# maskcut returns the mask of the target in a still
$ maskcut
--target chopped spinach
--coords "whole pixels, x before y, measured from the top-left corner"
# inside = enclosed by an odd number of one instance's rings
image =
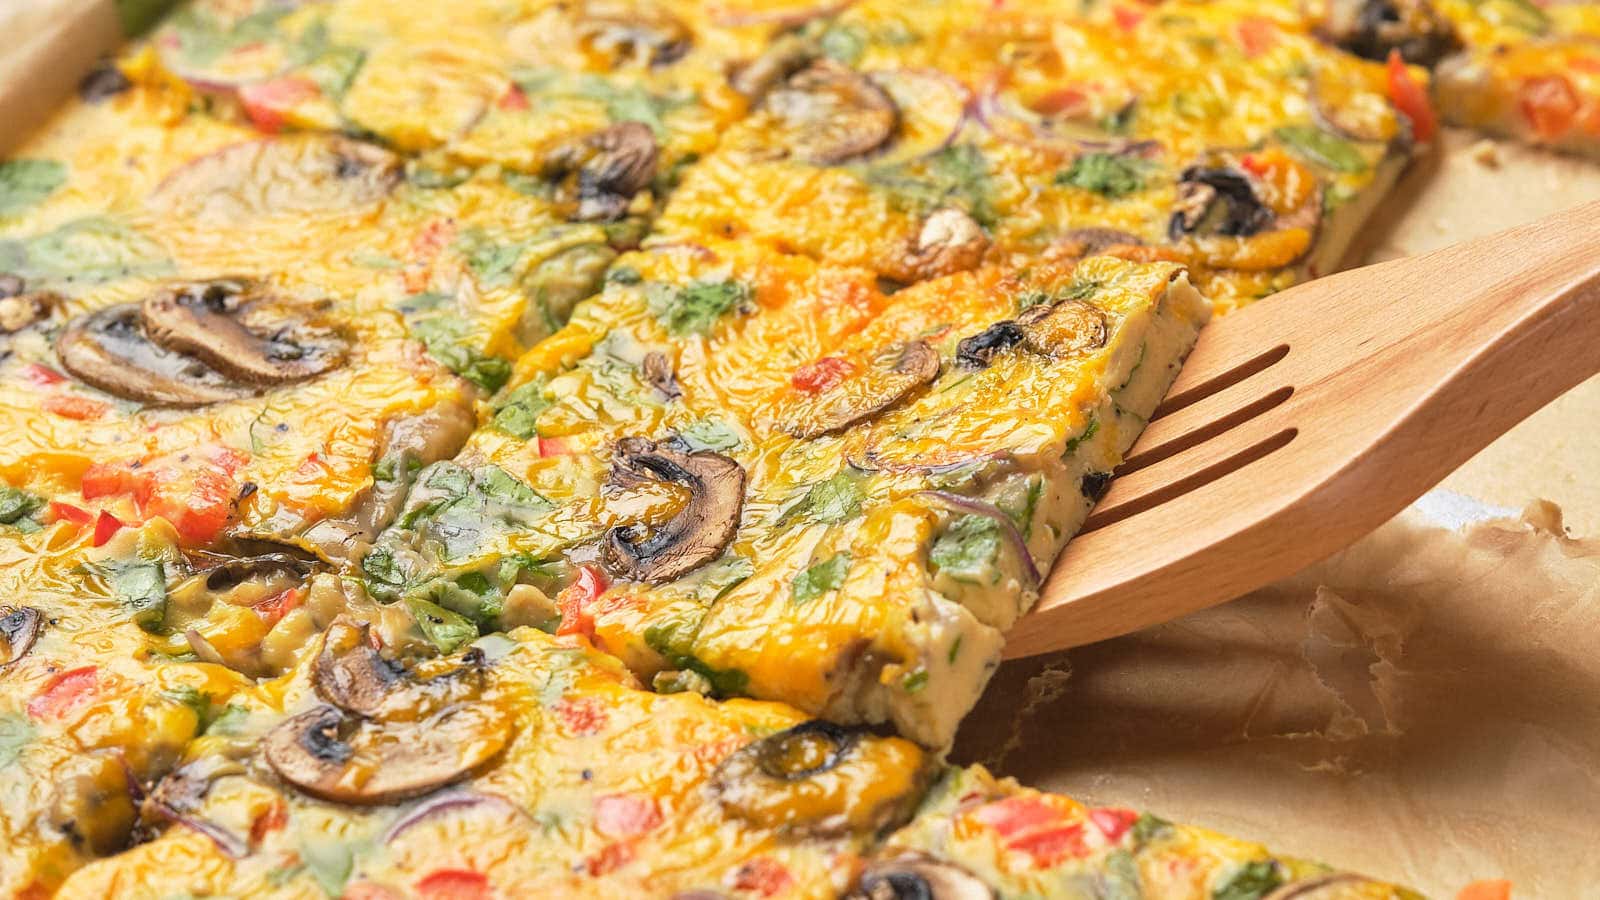
[[[815,523],[830,524],[849,520],[859,514],[863,496],[860,483],[862,478],[853,470],[845,468],[827,480],[811,485],[802,497],[782,514],[780,521],[799,519]]]
[[[33,515],[45,505],[43,499],[25,491],[7,486],[0,486],[0,524],[27,533],[39,530],[41,526]]]
[[[325,21],[320,19],[303,28],[288,55],[291,65],[298,67],[320,88],[324,95],[336,101],[342,99],[366,59],[365,51],[357,47],[332,43]]]
[[[20,713],[0,714],[0,768],[8,767],[21,755],[22,751],[34,736],[35,730],[31,720],[24,714]]]
[[[481,229],[467,229],[457,240],[456,245],[465,258],[468,268],[482,285],[491,287],[509,285],[515,273],[515,269],[525,250],[521,244],[500,243],[493,240]]]
[[[660,283],[652,283],[646,290],[647,303],[651,311],[673,335],[707,334],[724,314],[749,301],[751,292],[748,286],[733,280],[696,281],[681,287]]]
[[[1282,875],[1276,862],[1270,859],[1249,862],[1236,871],[1229,880],[1212,892],[1212,900],[1259,900],[1277,887],[1282,884]]]
[[[917,693],[925,688],[929,680],[929,672],[924,668],[918,668],[906,674],[902,680],[902,687],[908,693]]]
[[[539,113],[538,104],[573,98],[587,99],[602,104],[612,122],[633,121],[647,125],[661,138],[667,131],[663,118],[672,111],[695,102],[699,96],[690,90],[655,95],[643,87],[593,74],[573,74],[554,69],[525,69],[513,73],[512,78],[518,86],[535,104],[534,113]]]
[[[823,561],[814,564],[793,578],[791,601],[796,604],[804,604],[840,587],[843,583],[849,571],[851,560],[848,553],[840,552]]]
[[[447,368],[489,393],[497,391],[511,376],[511,364],[506,360],[484,354],[468,342],[469,324],[448,314],[414,321],[409,325],[412,335],[423,344],[432,356]]]
[[[67,172],[65,164],[55,160],[28,158],[0,160],[0,217],[15,215],[41,202],[54,192],[65,182]]]
[[[403,512],[396,522],[397,528],[414,530],[424,541],[434,543],[445,560],[468,557],[493,536],[527,530],[554,507],[549,501],[499,467],[486,465],[470,471],[452,462],[446,461],[434,464],[423,470]],[[380,555],[370,564],[364,559],[363,569],[388,584],[399,573]]]
[[[494,427],[513,436],[526,440],[537,436],[537,418],[553,404],[543,394],[546,381],[541,377],[520,385],[506,394],[497,404],[492,421]]]
[[[714,695],[724,697],[742,693],[749,681],[746,673],[733,669],[723,670],[714,668],[692,655],[689,651],[697,624],[679,620],[647,627],[644,633],[645,644],[667,659],[672,667],[696,673],[709,683]]]
[[[155,276],[170,272],[172,264],[159,244],[129,226],[111,218],[95,216],[73,220],[45,233],[22,239],[0,239],[0,270],[17,274],[29,280],[68,280],[80,282],[100,282],[126,276]]]
[[[93,571],[103,577],[114,595],[128,612],[134,623],[147,632],[158,632],[165,620],[167,595],[165,573],[162,563],[140,559],[114,560],[87,566]]]
[[[404,601],[423,634],[441,653],[450,653],[479,636],[479,630],[476,625],[458,613],[448,610],[420,597],[407,597]]]
[[[1128,195],[1143,189],[1147,164],[1118,154],[1093,152],[1081,155],[1075,159],[1069,168],[1057,174],[1055,180],[1058,185],[1069,185],[1114,199]]]
[[[995,564],[999,553],[1001,539],[999,523],[987,516],[968,514],[960,517],[936,540],[930,549],[930,560],[940,572],[962,582],[997,582],[1000,572]]]
[[[847,25],[836,25],[827,28],[820,37],[818,43],[823,55],[851,67],[858,62],[865,51],[867,40],[861,29]]]
[[[677,436],[690,451],[708,450],[722,452],[738,448],[743,442],[738,433],[718,418],[706,418],[697,421],[678,430]]]
[[[1282,126],[1273,133],[1286,147],[1297,155],[1310,161],[1343,173],[1360,173],[1369,168],[1358,147],[1313,125]]]
[[[1100,424],[1097,416],[1091,416],[1082,431],[1068,440],[1065,445],[1063,456],[1065,458],[1076,452],[1082,444],[1092,439],[1098,432]]]
[[[989,164],[982,151],[972,144],[958,143],[914,160],[866,167],[862,174],[867,182],[888,192],[893,202],[907,207],[910,212],[921,215],[939,207],[952,204],[962,207],[981,225],[992,228],[998,218],[993,207]]]
[[[1149,813],[1143,813],[1137,818],[1130,831],[1135,848],[1141,848],[1158,838],[1170,832],[1172,828],[1172,822]]]

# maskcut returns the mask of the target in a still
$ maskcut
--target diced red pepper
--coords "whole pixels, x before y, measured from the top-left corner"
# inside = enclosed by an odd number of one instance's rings
[[[1274,24],[1269,20],[1259,17],[1250,17],[1241,21],[1236,28],[1238,39],[1245,55],[1249,58],[1255,58],[1272,49],[1277,43],[1278,33]]]
[[[662,816],[658,806],[654,799],[642,794],[604,794],[594,800],[594,821],[596,829],[602,834],[613,839],[626,839],[638,837],[651,831],[661,824]]]
[[[1138,819],[1139,815],[1133,810],[1124,808],[1101,807],[1089,810],[1089,818],[1111,843],[1117,843]]]
[[[1141,23],[1145,16],[1144,11],[1118,4],[1112,7],[1112,16],[1118,27],[1125,31],[1132,31]]]
[[[1082,822],[1074,819],[1071,812],[1054,805],[1043,798],[1027,795],[1019,795],[984,805],[970,813],[973,819],[994,829],[1008,848],[1028,855],[1037,867],[1052,866],[1067,858],[1080,858],[1088,854]]]
[[[116,516],[102,509],[96,518],[92,542],[95,547],[102,546],[125,525]]]
[[[41,406],[47,411],[65,418],[83,421],[99,419],[110,410],[110,404],[71,393],[60,393],[47,396]]]
[[[486,876],[473,870],[461,868],[445,868],[433,871],[416,882],[415,886],[418,896],[426,900],[484,900],[493,895]]]
[[[73,505],[52,500],[47,507],[49,514],[53,521],[65,521],[80,526],[85,526],[94,521],[94,515],[87,510],[82,509]]]
[[[92,697],[98,685],[97,666],[86,666],[57,673],[27,704],[27,712],[36,719],[59,719]]]
[[[605,709],[594,698],[562,698],[553,705],[552,710],[563,725],[576,735],[588,735],[597,733],[605,727],[608,717]]]
[[[125,463],[119,464],[95,463],[90,465],[84,472],[80,481],[80,491],[85,499],[96,499],[131,492],[133,488],[133,472]]]
[[[80,491],[86,499],[130,494],[142,518],[162,517],[170,522],[185,542],[192,545],[213,542],[232,516],[238,489],[235,474],[247,460],[242,454],[222,447],[211,446],[155,458],[141,464],[123,463],[90,465],[80,481]]]
[[[276,800],[267,809],[255,817],[252,823],[250,831],[250,838],[252,845],[259,845],[266,835],[272,832],[283,829],[287,823],[287,805],[281,800]]]
[[[1519,93],[1519,106],[1523,116],[1538,137],[1548,140],[1558,139],[1569,132],[1577,119],[1581,104],[1579,96],[1569,80],[1560,74],[1526,80]]]
[[[539,457],[544,458],[568,454],[570,450],[567,440],[557,437],[552,438],[536,437]]]
[[[609,845],[587,860],[586,867],[589,874],[594,877],[603,876],[632,861],[637,854],[631,844],[623,842]]]
[[[842,357],[824,357],[800,367],[792,374],[790,382],[795,389],[808,394],[817,394],[830,390],[851,374],[855,369],[854,364]]]
[[[769,897],[783,892],[795,884],[794,876],[779,862],[769,857],[757,857],[741,865],[734,875],[732,885],[736,890],[751,891],[762,897]]]
[[[307,78],[290,76],[246,85],[238,90],[240,103],[246,115],[257,129],[265,133],[274,134],[283,128],[288,114],[298,105],[315,98],[321,93],[316,83]]]
[[[1081,111],[1089,97],[1083,90],[1073,87],[1056,89],[1044,95],[1030,105],[1034,111],[1046,116],[1057,116]]]
[[[28,363],[20,368],[20,373],[24,379],[37,386],[50,386],[64,382],[67,378],[55,370],[37,363]]]
[[[269,625],[277,623],[281,618],[300,606],[304,596],[304,591],[299,588],[289,588],[253,604],[252,609]]]
[[[1408,117],[1412,123],[1413,135],[1418,142],[1430,141],[1437,132],[1437,120],[1427,92],[1412,76],[1409,68],[1397,50],[1391,50],[1387,62],[1387,78],[1389,95],[1397,110]]]
[[[531,107],[526,95],[519,86],[512,83],[500,97],[496,104],[499,109],[509,111],[526,111]]]
[[[1458,893],[1457,900],[1510,900],[1512,891],[1512,882],[1505,880],[1482,880],[1471,882]]]
[[[557,604],[563,617],[556,631],[557,635],[581,634],[593,641],[594,635],[594,621],[590,606],[609,586],[605,575],[596,567],[589,565],[579,566],[576,580],[558,593]]]

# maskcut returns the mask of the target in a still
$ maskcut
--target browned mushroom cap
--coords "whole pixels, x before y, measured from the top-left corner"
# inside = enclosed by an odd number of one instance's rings
[[[729,74],[729,84],[737,92],[752,102],[759,101],[776,85],[817,58],[818,52],[815,46],[798,35],[789,32],[774,40],[760,56],[731,70]]]
[[[1336,873],[1309,880],[1282,885],[1265,896],[1262,900],[1357,900],[1361,898],[1390,896],[1393,889],[1389,886],[1351,873]]]
[[[840,726],[821,720],[809,720],[746,745],[725,758],[707,781],[709,789],[726,813],[760,828],[806,834],[875,833],[904,821],[915,805],[931,771],[928,754],[902,738],[876,736],[857,727]]]
[[[320,706],[286,720],[266,735],[262,750],[269,765],[285,782],[318,799],[357,805],[387,804],[426,794],[459,780],[498,754],[510,738],[511,719],[488,702],[451,706],[437,714],[414,722],[373,723],[330,706]]]
[[[1061,248],[1069,255],[1076,257],[1082,257],[1100,254],[1110,248],[1120,246],[1141,246],[1145,242],[1137,236],[1127,232],[1108,228],[1089,227],[1070,230],[1061,234],[1056,245]]]
[[[152,194],[147,203],[154,212],[200,221],[243,221],[259,215],[334,212],[372,203],[389,194],[403,177],[399,158],[383,148],[337,136],[306,134],[288,135],[233,145],[194,160],[167,177]]]
[[[588,48],[611,58],[614,67],[626,65],[649,66],[666,65],[681,59],[693,45],[693,34],[682,21],[662,10],[651,7],[622,6],[606,3],[591,3],[581,10],[574,29],[579,38]]]
[[[833,165],[869,154],[889,142],[898,128],[898,109],[887,92],[865,76],[831,60],[819,60],[798,72],[766,96],[764,105],[775,121],[769,138],[787,149],[792,156],[819,165]]]
[[[144,300],[140,315],[149,339],[167,350],[191,356],[236,381],[251,385],[270,386],[305,380],[327,372],[344,362],[346,347],[344,341],[326,329],[315,328],[293,314],[272,308],[277,305],[256,287],[242,281],[222,279],[167,288]]]
[[[923,221],[920,231],[904,258],[890,274],[908,283],[972,269],[978,266],[990,245],[990,239],[979,224],[963,210],[953,207],[942,207],[930,213]]]
[[[639,438],[630,438],[620,441],[612,472],[613,481],[625,485],[649,481],[671,482],[689,489],[691,498],[678,513],[652,533],[637,525],[613,527],[606,533],[603,554],[606,567],[617,577],[650,583],[671,581],[716,558],[733,538],[740,519],[745,487],[745,472],[735,460],[710,451],[685,453]]]
[[[1320,7],[1316,30],[1323,39],[1364,58],[1382,61],[1395,49],[1409,63],[1431,67],[1460,44],[1452,24],[1435,7],[1431,0],[1318,0],[1313,6]]]
[[[10,273],[0,272],[0,336],[14,333],[45,319],[56,309],[62,305],[59,295],[47,292],[26,293],[26,281],[20,276]]]
[[[157,406],[193,407],[246,397],[252,392],[195,359],[162,348],[146,338],[137,304],[120,304],[72,321],[57,338],[55,349],[62,366],[75,377],[88,384],[119,397]]]
[[[673,364],[666,354],[659,351],[651,351],[644,356],[641,363],[641,374],[648,383],[657,390],[664,399],[671,400],[682,398],[682,389],[676,378]]]
[[[1254,186],[1246,175],[1230,167],[1196,165],[1185,169],[1180,176],[1174,208],[1168,224],[1169,238],[1176,242],[1187,235],[1246,237],[1273,226],[1275,218],[1273,211],[1257,197]]]
[[[942,364],[938,352],[924,341],[912,341],[887,347],[877,355],[866,369],[843,381],[816,397],[807,400],[783,415],[782,429],[796,438],[808,439],[837,431],[895,405],[919,387],[932,382],[938,375]]]
[[[964,867],[919,853],[911,853],[872,863],[862,874],[856,889],[847,896],[847,900],[994,900],[995,892],[975,875]]]
[[[1098,349],[1105,345],[1108,332],[1105,315],[1100,309],[1079,300],[1066,300],[1051,306],[1039,305],[1025,311],[1018,319],[1023,331],[1023,346],[1036,353],[1057,358]]]
[[[11,609],[0,615],[0,671],[21,659],[32,647],[42,627],[44,616],[38,609],[24,606]]]
[[[626,121],[612,125],[585,138],[562,145],[551,152],[545,163],[546,174],[554,177],[569,176],[569,183],[561,186],[561,193],[578,206],[573,218],[579,221],[613,221],[625,215],[634,195],[650,185],[656,174],[659,158],[654,132],[641,122]]]

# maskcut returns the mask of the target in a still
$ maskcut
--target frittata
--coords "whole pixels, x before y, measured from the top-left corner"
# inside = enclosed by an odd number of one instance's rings
[[[0,890],[14,896],[673,897],[1189,897],[1213,900],[1412,897],[1405,890],[1270,855],[1264,848],[1115,807],[1090,808],[943,762],[944,750],[998,662],[1005,635],[1157,406],[1206,319],[1338,266],[1349,240],[1436,129],[1425,69],[1450,118],[1583,151],[1589,24],[1581,10],[1502,3],[1303,4],[1296,0],[809,2],[802,0],[462,0],[447,4],[338,0],[193,0],[82,82],[79,97],[0,165],[0,577]],[[1515,124],[1505,100],[1457,99],[1481,79],[1523,98]],[[1455,65],[1509,66],[1527,53],[1530,75],[1459,76]],[[1570,104],[1545,69],[1561,45]]]

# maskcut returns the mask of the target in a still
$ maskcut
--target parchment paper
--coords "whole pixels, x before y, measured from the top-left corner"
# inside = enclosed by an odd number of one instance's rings
[[[1474,878],[1509,878],[1516,898],[1600,898],[1600,541],[1568,538],[1555,505],[1534,503],[1528,516],[1457,526],[1544,497],[1560,501],[1576,534],[1600,534],[1600,380],[1590,380],[1507,435],[1455,473],[1445,486],[1481,500],[1436,493],[1354,547],[1284,583],[1165,626],[1055,656],[1003,666],[958,739],[956,757],[1095,802],[1132,805],[1269,843],[1280,850],[1403,882],[1446,899]],[[1600,168],[1451,132],[1439,156],[1408,174],[1385,222],[1369,230],[1359,251],[1372,260],[1428,250],[1600,196]]]

